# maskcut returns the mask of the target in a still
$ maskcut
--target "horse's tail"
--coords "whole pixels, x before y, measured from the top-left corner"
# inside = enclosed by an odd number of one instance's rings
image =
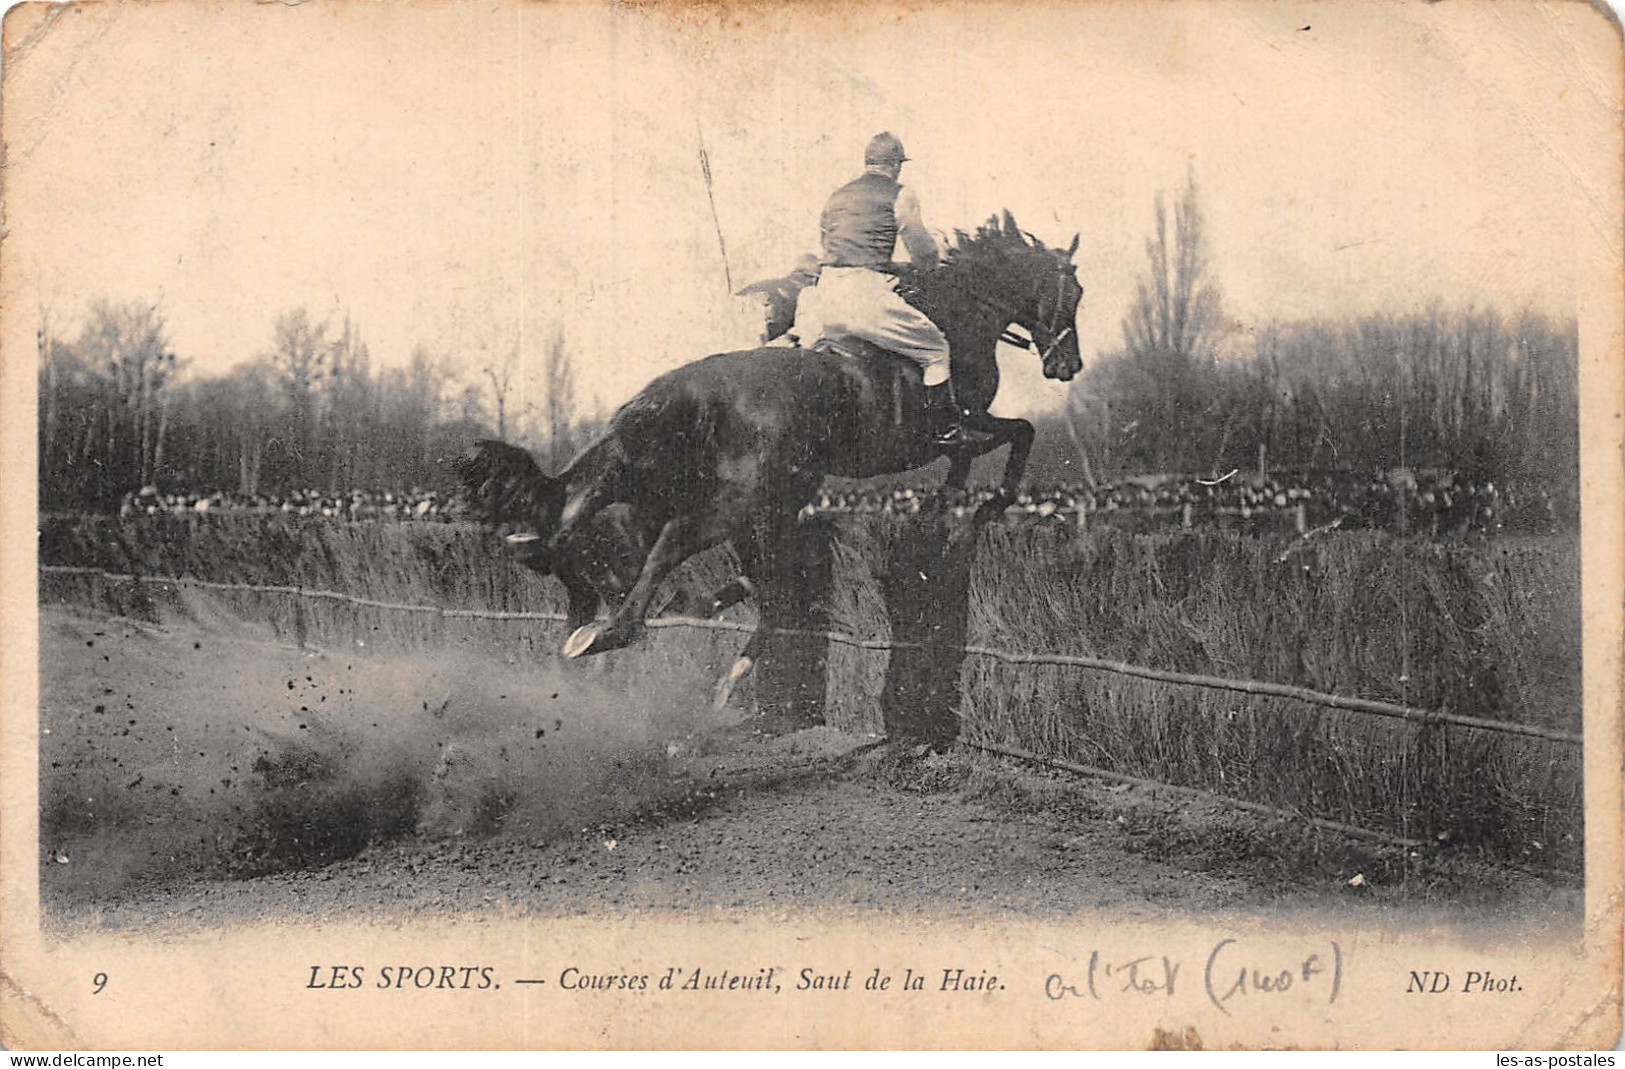
[[[470,451],[458,460],[457,467],[473,515],[482,522],[543,536],[555,520],[562,493],[561,481],[544,474],[526,450],[499,441],[486,439],[478,441]]]

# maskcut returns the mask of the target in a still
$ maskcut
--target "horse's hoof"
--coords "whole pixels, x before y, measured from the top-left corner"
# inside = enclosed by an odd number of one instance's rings
[[[726,583],[713,594],[708,609],[708,616],[715,617],[743,601],[755,591],[754,585],[747,577],[740,575]]]
[[[713,701],[713,710],[719,712],[724,710],[738,684],[752,669],[754,662],[751,657],[739,657],[716,686]]]
[[[564,656],[572,659],[588,654],[597,654],[617,650],[627,646],[638,636],[639,632],[636,628],[616,628],[613,623],[594,622],[579,628],[569,636],[563,648]]]
[[[577,658],[591,651],[599,634],[599,626],[594,623],[589,623],[578,628],[568,637],[563,647],[563,656],[572,659]]]

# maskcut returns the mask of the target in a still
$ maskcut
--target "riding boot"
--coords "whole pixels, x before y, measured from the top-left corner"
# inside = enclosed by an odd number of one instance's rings
[[[963,425],[963,415],[953,395],[951,381],[925,387],[925,419],[927,433],[934,445],[945,447],[959,447],[975,444],[982,444],[992,440],[992,436],[971,429]]]

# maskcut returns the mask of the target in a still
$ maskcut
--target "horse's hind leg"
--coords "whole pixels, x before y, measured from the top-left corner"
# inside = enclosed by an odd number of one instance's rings
[[[714,617],[756,593],[762,554],[762,548],[758,538],[738,538],[733,542],[739,565],[739,574],[713,590],[703,608],[708,616]]]
[[[752,635],[736,657],[733,663],[714,688],[712,704],[714,710],[721,711],[726,708],[736,688],[753,670],[764,646],[766,637],[765,631],[760,627]]]
[[[757,586],[754,575],[749,566],[742,564],[739,574],[717,586],[701,593],[683,590],[666,610],[678,614],[695,615],[708,619],[718,617],[726,610],[754,595]]]
[[[762,561],[762,549],[760,537],[736,540],[735,548],[740,562],[740,574],[712,594],[712,616],[718,615],[727,608],[755,594]],[[740,651],[733,663],[714,688],[712,706],[717,712],[725,709],[737,687],[753,670],[765,643],[764,624],[760,624]]]
[[[776,571],[767,561],[775,554],[783,554],[793,543],[793,535],[802,502],[816,491],[819,479],[786,485],[776,506],[760,511],[751,538],[736,538],[735,543],[741,566],[741,575],[718,591],[719,611],[727,606],[719,603],[724,592],[737,591],[734,601],[756,593],[754,587],[764,581],[763,570]],[[739,684],[751,673],[767,645],[773,627],[764,606],[758,626],[714,690],[712,707],[719,712],[725,708]],[[765,578],[769,584],[782,584],[787,580],[783,574],[770,575]],[[782,560],[776,570],[783,571]]]

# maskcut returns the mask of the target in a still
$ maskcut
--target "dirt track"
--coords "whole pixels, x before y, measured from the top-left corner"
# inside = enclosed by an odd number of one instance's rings
[[[495,910],[548,914],[781,907],[1047,914],[1106,908],[1121,916],[1366,910],[1412,921],[1482,923],[1488,914],[1540,925],[1576,921],[1580,889],[1447,857],[1403,863],[1397,853],[1259,820],[1223,805],[1051,775],[963,753],[918,757],[825,729],[769,740],[705,706],[705,679],[664,681],[656,702],[589,669],[501,664],[468,650],[399,660],[294,650],[235,620],[199,615],[159,627],[51,608],[42,609],[42,893],[58,925],[139,928],[269,916],[394,915]]]

